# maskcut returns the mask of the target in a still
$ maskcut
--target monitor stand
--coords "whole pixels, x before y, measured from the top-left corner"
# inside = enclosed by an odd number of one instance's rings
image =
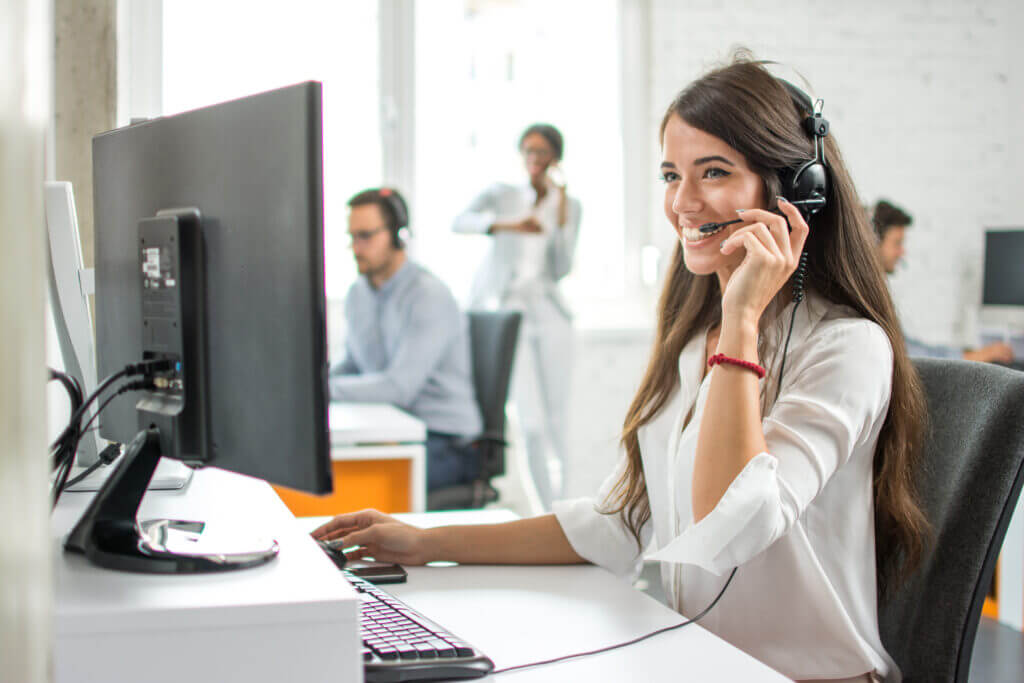
[[[135,572],[172,574],[218,572],[258,566],[276,558],[278,543],[270,538],[241,539],[234,533],[220,536],[204,522],[161,519],[138,522],[136,518],[139,506],[161,457],[159,429],[151,428],[139,433],[126,448],[117,465],[65,541],[65,551],[83,553],[92,563],[107,568]]]
[[[179,460],[162,457],[154,473],[147,486],[147,490],[183,490],[191,481],[194,470]],[[98,491],[103,485],[115,468],[111,466],[102,466],[76,484],[65,487],[64,492],[89,492]],[[69,474],[69,479],[73,479],[88,468],[80,466],[76,463]]]

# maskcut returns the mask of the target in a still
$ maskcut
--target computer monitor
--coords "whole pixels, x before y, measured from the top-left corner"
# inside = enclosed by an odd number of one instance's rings
[[[143,360],[163,365],[158,372],[149,372],[153,387],[113,401],[100,415],[102,437],[129,444],[117,467],[68,538],[65,548],[86,554],[95,564],[126,570],[169,573],[222,570],[262,564],[277,553],[273,539],[264,539],[247,549],[201,551],[203,526],[160,519],[139,524],[134,517],[149,478],[162,455],[197,466],[215,466],[317,494],[332,490],[329,449],[322,198],[321,84],[308,82],[96,135],[93,140],[97,356],[98,376],[106,377]]]
[[[1024,229],[1005,229],[1003,230],[987,230],[985,234],[985,246],[983,288],[983,306],[1007,306],[1024,307]]]
[[[84,267],[81,251],[81,244],[71,182],[45,182],[44,195],[49,261],[49,300],[64,371],[80,379],[86,394],[96,389],[96,370],[89,296],[93,293],[93,271]],[[90,465],[98,459],[99,447],[94,431],[82,435],[76,457],[80,464]]]

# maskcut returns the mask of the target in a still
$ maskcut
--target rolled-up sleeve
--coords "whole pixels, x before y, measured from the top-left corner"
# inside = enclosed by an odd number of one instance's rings
[[[457,233],[476,234],[486,234],[498,218],[498,198],[503,190],[500,183],[489,187],[476,197],[465,210],[456,217],[453,223],[453,231]]]
[[[789,531],[834,474],[868,438],[875,437],[889,405],[893,362],[889,341],[880,327],[867,321],[845,321],[809,344],[802,358],[793,358],[793,380],[785,382],[780,396],[763,422],[767,452],[756,455],[734,479],[714,509],[698,523],[691,523],[681,534],[652,555],[648,559],[695,565],[719,575],[752,559]]]
[[[583,498],[553,502],[552,509],[568,540],[576,553],[593,564],[603,567],[616,575],[632,581],[639,575],[643,562],[642,549],[649,544],[652,534],[652,526],[649,519],[641,529],[641,542],[639,546],[633,536],[623,522],[620,514],[607,514],[600,511],[608,496],[621,476],[626,466],[626,460],[624,455],[613,472],[603,482],[597,495],[593,498]]]

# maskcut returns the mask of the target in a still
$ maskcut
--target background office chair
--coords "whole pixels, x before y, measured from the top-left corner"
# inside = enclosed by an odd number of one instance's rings
[[[986,593],[992,581],[996,561],[1024,480],[1024,373],[980,363],[915,359],[927,398],[930,423],[923,460],[915,478],[922,507],[933,528],[934,536],[920,567],[889,601],[879,603],[879,619],[882,642],[903,671],[905,683],[920,681],[967,681],[974,641]]]
[[[474,441],[481,454],[481,472],[477,481],[436,490],[428,494],[428,509],[433,510],[478,508],[497,499],[498,495],[490,479],[505,472],[505,449],[506,405],[521,316],[520,312],[468,312],[474,388],[483,423],[483,432]]]

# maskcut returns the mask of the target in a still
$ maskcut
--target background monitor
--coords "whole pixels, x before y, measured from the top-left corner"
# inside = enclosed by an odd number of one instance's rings
[[[1024,229],[1007,229],[1005,230],[987,230],[985,234],[984,274],[983,279],[983,305],[1014,306],[1024,307]]]
[[[120,492],[101,491],[67,542],[68,549],[83,551],[98,564],[141,571],[206,571],[223,567],[161,555],[158,536],[166,540],[168,528],[136,529],[151,546],[147,557],[122,557],[138,539],[125,537],[118,547],[97,548],[89,542],[105,535],[83,528],[104,515],[94,510],[118,497],[138,495],[139,480],[151,477],[152,469],[129,464],[142,452],[179,458],[193,464],[215,466],[317,494],[331,491],[327,410],[328,406],[322,208],[321,86],[309,82],[100,134],[93,139],[97,361],[99,378],[146,359],[170,359],[170,369],[155,378],[158,387],[113,401],[100,417],[103,438],[131,444],[107,484]]]
[[[71,182],[45,182],[44,194],[49,262],[49,302],[64,370],[80,380],[86,395],[96,388],[96,370],[92,321],[89,298],[94,288],[93,271],[84,267],[81,250],[81,244]],[[78,464],[89,465],[96,461],[100,446],[94,431],[82,435],[77,454]]]

